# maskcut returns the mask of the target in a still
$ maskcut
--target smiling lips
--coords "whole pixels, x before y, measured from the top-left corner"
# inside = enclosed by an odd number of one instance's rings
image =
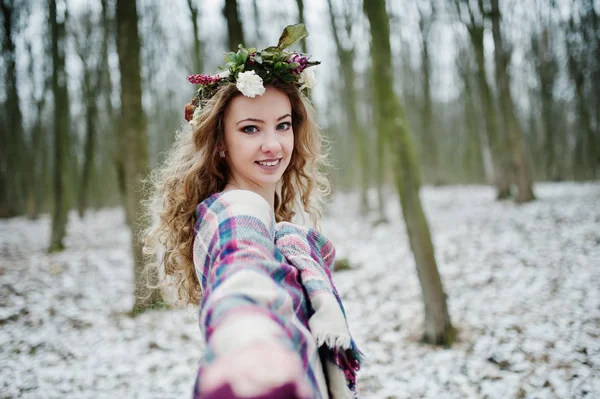
[[[256,161],[257,164],[262,167],[269,168],[269,169],[278,166],[282,158],[279,158],[275,159],[271,159],[259,161]]]

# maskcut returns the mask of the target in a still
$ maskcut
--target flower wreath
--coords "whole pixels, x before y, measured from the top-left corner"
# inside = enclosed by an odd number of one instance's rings
[[[320,61],[310,61],[310,56],[305,54],[283,51],[309,35],[303,23],[287,26],[282,33],[277,46],[258,51],[254,48],[245,48],[240,44],[236,53],[230,52],[225,55],[226,65],[218,68],[223,71],[212,76],[203,74],[191,75],[187,77],[189,82],[200,85],[191,101],[185,108],[185,119],[189,122],[200,112],[202,103],[212,97],[221,86],[235,84],[238,90],[246,97],[254,97],[265,92],[264,83],[269,83],[276,80],[297,85],[300,90],[313,88],[316,83],[314,72],[306,68],[320,64]]]

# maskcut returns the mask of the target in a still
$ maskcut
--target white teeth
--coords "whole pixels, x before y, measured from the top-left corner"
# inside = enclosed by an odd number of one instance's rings
[[[279,160],[271,162],[263,162],[259,161],[258,163],[265,166],[274,166],[278,164],[279,162]]]

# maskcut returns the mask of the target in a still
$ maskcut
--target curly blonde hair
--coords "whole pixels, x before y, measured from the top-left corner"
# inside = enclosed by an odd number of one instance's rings
[[[150,193],[144,204],[146,218],[149,226],[144,232],[144,252],[148,257],[148,268],[162,277],[158,287],[176,289],[175,305],[199,304],[202,294],[193,263],[193,250],[195,211],[198,204],[213,194],[224,190],[228,177],[228,165],[217,153],[225,147],[224,134],[224,113],[233,98],[241,94],[233,84],[222,88],[211,98],[203,104],[202,111],[193,119],[193,128],[178,132],[173,147],[168,153],[163,165],[152,172],[149,178]],[[290,221],[296,213],[298,203],[316,226],[321,215],[319,207],[323,198],[330,194],[330,185],[324,173],[327,166],[323,137],[317,124],[314,109],[304,94],[294,85],[274,82],[270,85],[287,94],[291,102],[294,137],[294,148],[289,165],[281,178],[274,202],[276,221]]]

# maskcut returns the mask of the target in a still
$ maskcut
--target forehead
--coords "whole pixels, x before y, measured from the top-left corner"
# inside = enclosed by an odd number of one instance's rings
[[[291,104],[288,95],[276,88],[268,87],[263,95],[251,98],[239,95],[232,99],[225,112],[225,120],[231,119],[235,123],[240,120],[248,118],[260,119],[265,121],[274,120],[286,114],[291,114]]]

